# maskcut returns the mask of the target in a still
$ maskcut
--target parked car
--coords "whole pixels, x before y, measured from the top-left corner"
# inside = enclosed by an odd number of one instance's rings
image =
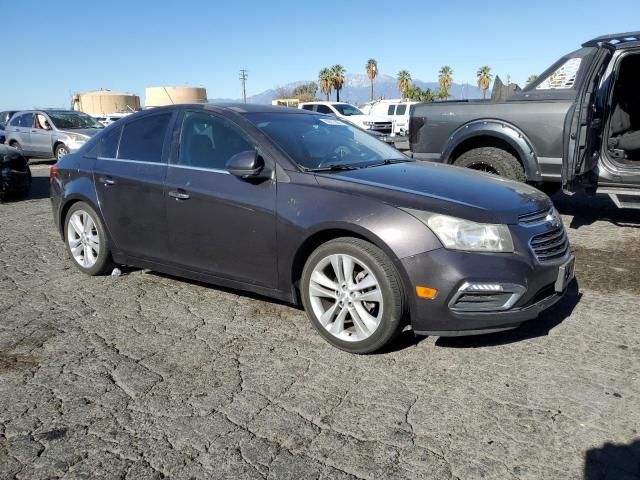
[[[27,159],[24,158],[18,150],[4,145],[0,145],[0,201],[3,201],[8,195],[13,194],[27,195],[29,192],[32,178]]]
[[[361,128],[365,130],[371,130],[386,134],[392,134],[392,123],[389,118],[380,116],[366,115],[356,107],[347,103],[335,102],[318,101],[316,102],[308,102],[299,104],[298,108],[319,113],[332,115],[338,118],[346,119],[354,123]]]
[[[513,328],[537,316],[561,297],[573,277],[573,259],[563,224],[547,195],[528,185],[469,170],[413,160],[345,122],[304,110],[251,104],[210,105],[164,106],[132,115],[106,128],[74,154],[67,155],[51,168],[51,196],[54,220],[75,267],[91,276],[107,272],[115,264],[132,265],[266,295],[302,305],[319,333],[334,346],[357,354],[382,348],[403,326],[407,316],[417,334],[452,335],[484,333]]]
[[[105,127],[92,117],[82,112],[59,110],[33,110],[16,112],[8,123],[6,130],[6,143],[22,152],[26,157],[47,158],[54,157],[58,159],[77,150],[91,137]]]
[[[504,102],[472,101],[437,102],[412,106],[410,125],[410,147],[414,158],[443,162],[489,172],[520,181],[561,183],[566,191],[586,190],[590,192],[608,194],[619,207],[640,208],[640,38],[640,31],[599,37],[582,44],[581,48],[561,58],[522,91],[514,94]]]
[[[125,117],[131,113],[114,113],[112,114],[93,116],[99,122],[105,127]]]
[[[10,119],[17,111],[2,111],[0,114],[0,144],[4,144],[6,139],[6,133],[5,135],[6,126]]]
[[[379,116],[385,116],[391,119],[393,123],[393,135],[402,136],[407,136],[409,131],[410,111],[410,106],[419,103],[414,101],[407,101],[400,99],[386,99],[373,102],[366,105],[366,110],[363,108],[362,110],[369,114]]]
[[[393,146],[395,145],[395,139],[391,135],[379,132],[380,131],[361,129],[366,133],[373,137],[390,145]],[[357,128],[361,128],[355,123],[346,118],[341,118],[340,120],[349,124]]]

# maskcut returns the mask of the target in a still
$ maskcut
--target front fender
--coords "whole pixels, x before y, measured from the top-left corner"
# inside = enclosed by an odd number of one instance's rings
[[[506,142],[516,151],[523,164],[527,180],[532,181],[542,181],[541,173],[536,152],[532,144],[525,134],[517,127],[507,122],[496,119],[483,119],[481,120],[475,120],[458,127],[449,138],[443,150],[441,158],[444,163],[452,163],[453,160],[452,155],[456,148],[465,142],[474,138],[487,137],[497,138]]]

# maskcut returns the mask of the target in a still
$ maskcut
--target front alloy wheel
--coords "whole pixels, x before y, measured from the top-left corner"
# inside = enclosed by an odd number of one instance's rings
[[[339,238],[323,244],[312,253],[307,261],[302,275],[301,290],[303,303],[308,316],[321,335],[334,346],[353,353],[369,353],[382,347],[399,332],[404,312],[404,295],[399,276],[393,264],[384,252],[370,243],[357,238]]]
[[[56,147],[55,154],[56,159],[59,160],[66,155],[69,154],[69,149],[63,144],[61,144]]]
[[[325,329],[331,334],[340,340],[353,342],[367,339],[375,332],[379,325],[383,314],[384,304],[380,286],[375,276],[367,266],[350,255],[344,254],[335,254],[324,258],[314,267],[309,284],[309,293],[313,312]]]

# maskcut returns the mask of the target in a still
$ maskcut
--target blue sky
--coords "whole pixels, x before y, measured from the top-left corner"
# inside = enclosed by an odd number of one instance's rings
[[[0,81],[0,109],[67,106],[72,92],[104,88],[141,94],[147,86],[186,85],[207,87],[209,98],[240,98],[239,68],[249,69],[248,94],[255,94],[296,80],[315,79],[321,67],[341,63],[349,73],[363,73],[367,58],[376,58],[381,72],[395,76],[400,69],[408,69],[414,78],[426,81],[436,80],[439,67],[446,64],[452,66],[456,83],[474,82],[476,69],[484,63],[492,67],[494,73],[522,84],[529,74],[541,72],[561,55],[578,47],[585,40],[606,33],[640,30],[640,0],[616,0],[615,13],[605,10],[613,4],[600,0],[526,1],[375,1],[247,1],[187,0],[167,2],[146,0],[104,0],[2,1],[3,65]]]

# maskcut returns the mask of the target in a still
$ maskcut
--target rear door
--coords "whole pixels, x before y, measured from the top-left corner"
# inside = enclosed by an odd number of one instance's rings
[[[168,242],[166,222],[164,182],[166,177],[169,142],[168,133],[174,117],[174,112],[161,111],[134,119],[113,128],[103,136],[104,146],[99,153],[95,162],[94,177],[100,208],[108,230],[117,249],[128,255],[143,259],[163,262],[168,259]]]
[[[12,119],[7,130],[11,136],[11,142],[15,141],[18,142],[20,149],[26,154],[31,154],[33,153],[30,148],[31,142],[31,130],[34,118],[33,113],[29,112],[17,116]]]
[[[598,162],[604,124],[602,102],[597,101],[606,95],[606,91],[600,91],[601,80],[607,65],[611,58],[613,52],[607,48],[599,48],[592,57],[588,56],[582,58],[581,62],[588,62],[588,64],[580,66],[585,72],[577,89],[576,101],[569,110],[565,119],[564,132],[564,148],[562,172],[562,184],[565,191],[575,191],[577,185],[582,177],[593,170]]]

